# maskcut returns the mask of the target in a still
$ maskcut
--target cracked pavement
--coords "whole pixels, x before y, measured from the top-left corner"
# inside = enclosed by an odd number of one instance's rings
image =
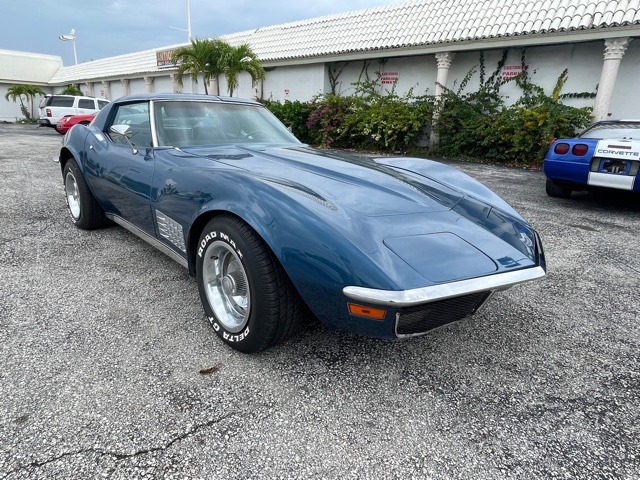
[[[621,194],[576,194],[567,200],[546,197],[543,173],[497,166],[456,163],[452,164],[484,182],[517,209],[541,234],[550,270],[545,280],[497,293],[479,315],[416,339],[391,342],[329,332],[311,321],[300,335],[279,347],[253,357],[237,353],[220,343],[204,317],[194,282],[182,267],[118,226],[88,233],[74,228],[67,214],[58,164],[52,162],[62,139],[54,130],[0,123],[0,480],[66,478],[199,478],[214,479],[279,478],[472,478],[476,479],[543,478],[640,478],[640,310],[639,197]],[[206,376],[199,372],[215,366],[220,368]]]

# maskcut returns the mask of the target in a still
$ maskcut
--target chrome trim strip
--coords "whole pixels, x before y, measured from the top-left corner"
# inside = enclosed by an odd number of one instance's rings
[[[362,302],[366,302],[397,307],[407,307],[442,300],[473,293],[492,290],[505,290],[517,284],[534,280],[544,277],[546,272],[541,266],[492,275],[408,290],[396,291],[383,290],[353,286],[344,287],[343,292],[348,298]]]
[[[155,122],[155,103],[152,99],[149,103],[149,115],[150,125],[152,140],[152,144],[153,148],[158,147],[157,132]]]
[[[126,220],[116,215],[110,214],[106,214],[107,218],[108,218],[140,238],[166,255],[181,265],[185,268],[188,268],[188,263],[186,258],[184,258],[164,244]]]

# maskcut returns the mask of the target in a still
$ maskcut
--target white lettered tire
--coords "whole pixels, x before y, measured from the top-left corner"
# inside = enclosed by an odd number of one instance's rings
[[[299,297],[279,261],[256,232],[239,218],[229,215],[222,215],[211,220],[201,234],[196,255],[196,274],[200,296],[206,314],[217,335],[229,346],[244,353],[251,353],[263,350],[282,342],[296,330],[301,313]]]
[[[72,158],[67,160],[63,170],[63,179],[65,191],[65,196],[70,216],[76,227],[85,230],[91,230],[103,227],[109,223],[104,211],[91,192],[75,159]]]

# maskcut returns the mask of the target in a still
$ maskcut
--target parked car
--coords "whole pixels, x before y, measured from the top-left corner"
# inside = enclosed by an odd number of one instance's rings
[[[587,190],[596,187],[634,191],[640,191],[640,120],[608,120],[595,123],[575,138],[555,140],[544,159],[544,170],[546,177],[546,193],[553,197],[568,198],[573,191]]]
[[[110,101],[90,97],[66,95],[46,95],[41,101],[39,105],[39,126],[43,126],[52,127],[57,129],[57,123],[63,117],[81,114],[95,114],[107,105]]]
[[[55,128],[57,132],[61,134],[65,134],[70,128],[77,124],[88,125],[94,118],[96,114],[82,114],[70,116],[66,116],[60,119],[57,123]]]
[[[130,230],[184,266],[196,278],[204,310],[215,332],[226,344],[243,352],[255,352],[277,344],[293,334],[307,306],[328,328],[386,338],[411,337],[474,314],[494,292],[545,276],[546,266],[539,236],[509,205],[483,185],[454,168],[427,159],[376,157],[316,150],[299,142],[267,109],[255,101],[196,95],[151,95],[126,96],[105,107],[89,126],[77,125],[64,137],[59,159],[71,219],[81,230],[102,227],[110,220]]]

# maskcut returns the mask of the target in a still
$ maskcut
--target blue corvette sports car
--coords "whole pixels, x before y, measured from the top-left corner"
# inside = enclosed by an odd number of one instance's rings
[[[640,121],[620,120],[616,121],[603,121],[595,123],[575,139],[558,139],[552,145],[544,159],[544,170],[546,177],[546,191],[549,196],[568,198],[573,191],[587,190],[596,187],[600,187],[633,191],[640,191]]]
[[[96,229],[113,221],[136,234],[184,266],[196,278],[204,310],[215,332],[225,343],[242,352],[255,352],[277,344],[292,334],[308,307],[328,328],[386,338],[411,337],[475,313],[494,292],[545,276],[545,262],[539,236],[511,207],[484,186],[455,169],[429,160],[410,158],[378,158],[315,150],[299,142],[267,109],[257,102],[210,95],[130,95],[106,105],[90,125],[76,125],[65,135],[59,158],[71,220],[81,229]]]

